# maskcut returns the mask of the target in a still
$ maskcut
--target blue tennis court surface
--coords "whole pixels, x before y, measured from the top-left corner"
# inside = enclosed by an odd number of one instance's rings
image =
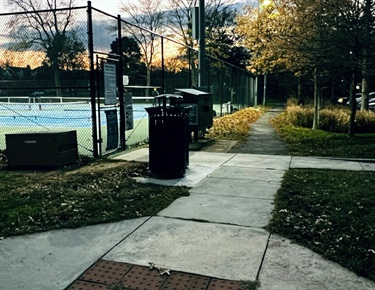
[[[91,109],[89,104],[79,104],[75,105],[71,104],[67,106],[59,104],[28,104],[2,103],[0,106],[0,126],[23,127],[78,127],[83,128],[92,126],[92,118]],[[150,104],[133,104],[133,119],[136,120],[148,117],[147,113],[144,108],[150,106]],[[105,111],[110,110],[117,110],[117,115],[119,116],[119,107],[106,107],[100,109],[100,114],[95,115],[99,119],[102,126],[106,126],[106,115]]]

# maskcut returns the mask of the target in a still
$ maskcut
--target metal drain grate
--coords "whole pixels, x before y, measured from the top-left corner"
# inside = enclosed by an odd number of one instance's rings
[[[240,281],[235,281],[227,280],[212,278],[208,288],[206,289],[209,290],[224,290],[222,289],[229,290],[240,290],[242,285]]]
[[[151,270],[147,267],[141,266],[133,266],[132,268],[125,276],[122,280],[125,287],[133,289],[148,290],[159,289],[164,282],[169,276],[160,276],[159,273],[156,269]]]
[[[102,260],[99,260],[91,267],[84,273],[79,277],[79,280],[91,281],[92,282],[97,282],[105,284],[111,284],[120,280],[132,267],[132,265]]]
[[[179,290],[183,289],[196,290],[205,290],[207,287],[209,283],[210,279],[207,277],[202,276],[198,275],[184,273],[178,272],[172,272],[168,279],[166,281],[161,290]]]
[[[105,285],[99,284],[83,281],[76,281],[66,290],[107,290],[111,289],[109,288]]]

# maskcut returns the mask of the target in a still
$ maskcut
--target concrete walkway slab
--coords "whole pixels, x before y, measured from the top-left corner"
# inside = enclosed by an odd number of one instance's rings
[[[291,156],[271,155],[244,154],[236,154],[235,156],[223,165],[226,166],[238,166],[256,168],[273,169],[284,170],[288,170],[291,160]]]
[[[257,180],[274,181],[279,182],[285,174],[285,170],[279,170],[275,169],[243,167],[235,166],[222,166],[214,171],[209,177],[224,178],[231,178],[249,180]]]
[[[0,241],[0,289],[17,289],[40,290],[64,289],[92,264],[129,234],[146,221],[147,217],[138,219],[126,220],[118,223],[104,224],[79,228],[45,232],[36,234],[11,237]]]
[[[208,221],[209,222],[230,224],[253,227],[259,228],[264,227],[267,225],[272,215],[271,214],[273,207],[273,201],[269,200],[252,198],[233,197],[223,196],[218,197],[214,195],[191,194],[190,196],[177,199],[169,206],[158,214],[160,216],[172,217],[177,218]]]
[[[290,168],[312,168],[319,169],[342,170],[352,170],[359,171],[364,169],[359,162],[353,161],[349,161],[337,159],[322,158],[316,157],[293,157],[291,163]]]
[[[224,163],[233,158],[236,154],[232,153],[219,153],[211,152],[198,151],[194,152],[190,152],[189,155],[189,160],[190,164],[198,163],[202,164],[206,164],[210,163],[211,164],[215,164],[219,166]]]
[[[360,161],[360,165],[365,169],[363,170],[370,171],[375,171],[375,163],[361,162]]]
[[[217,196],[226,196],[254,198],[267,199],[273,199],[277,191],[280,187],[281,182],[273,181],[255,180],[237,179],[233,178],[229,179],[226,178],[208,177],[191,189],[189,193],[194,193],[209,194]]]
[[[254,280],[257,274],[268,237],[268,233],[264,230],[244,227],[205,223],[158,217],[153,217],[103,258],[107,260],[145,265],[152,262],[161,267],[167,267],[174,270],[234,280]]]
[[[335,263],[324,259],[322,257],[308,249],[292,243],[287,239],[272,234],[260,275],[261,286],[259,290],[299,290],[303,289],[314,290],[371,290],[375,289],[375,283],[359,276]]]

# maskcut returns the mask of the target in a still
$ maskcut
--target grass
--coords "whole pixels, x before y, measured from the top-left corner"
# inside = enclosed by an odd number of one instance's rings
[[[306,128],[294,126],[283,126],[278,128],[278,133],[285,142],[287,148],[290,154],[294,156],[315,156],[328,157],[351,158],[366,158],[375,159],[375,134],[358,134],[353,137],[348,137],[348,135],[343,133],[332,133],[320,130],[313,130]]]
[[[293,169],[286,172],[281,187],[277,193],[272,219],[268,227],[271,232],[286,237],[363,276],[375,281],[375,197],[374,192],[375,172],[342,171],[309,169],[301,170]],[[311,109],[293,107],[271,121],[279,135],[285,142],[290,154],[296,156],[318,156],[344,158],[375,159],[375,134],[357,134],[353,137],[348,137],[347,133],[338,133],[320,130],[313,130],[305,126],[311,126]],[[329,128],[343,128],[343,110],[341,109],[326,112],[323,121]],[[370,112],[370,118],[365,122],[361,122],[361,128],[373,128],[375,120]]]
[[[139,217],[156,215],[160,211],[166,207],[178,197],[189,195],[187,187],[169,187],[151,184],[138,183],[131,177],[147,175],[147,165],[139,163],[120,162],[101,160],[78,168],[74,167],[50,171],[13,171],[5,169],[0,170],[0,236],[5,237],[9,236],[63,228],[73,228],[100,223],[110,222]]]
[[[336,128],[339,132],[326,130],[312,130],[312,111],[311,107],[305,108],[298,106],[292,106],[287,108],[285,112],[281,114],[272,121],[273,126],[275,127],[279,135],[285,142],[287,148],[290,154],[296,156],[317,156],[328,157],[351,158],[375,158],[375,134],[371,133],[375,124],[375,113],[371,112],[358,114],[360,126],[357,130],[368,133],[357,134],[353,137],[349,137],[347,133],[342,133],[343,128],[348,129],[348,124],[342,120],[347,120],[348,111],[341,108],[333,109],[330,113],[327,108],[322,118],[321,123],[330,125],[321,125],[324,127],[332,129]],[[365,121],[361,118],[366,115],[370,116]]]
[[[375,280],[375,197],[374,192],[375,172],[364,172],[321,170],[301,170],[294,169],[287,171],[277,195],[272,219],[267,228],[272,232],[291,239],[302,245],[307,247],[327,258],[338,263],[362,276]]]

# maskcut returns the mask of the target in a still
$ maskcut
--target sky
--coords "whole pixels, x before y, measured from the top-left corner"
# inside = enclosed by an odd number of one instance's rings
[[[132,1],[130,0],[91,0],[92,6],[98,9],[115,16],[119,14],[121,14],[121,2],[124,1]],[[8,0],[0,0],[0,13],[2,13],[11,12],[9,8],[9,5],[7,4]],[[75,0],[75,5],[78,6],[86,6],[87,4],[87,0]],[[246,0],[240,2],[245,2],[252,3],[250,2],[255,2],[258,0]],[[40,0],[33,0],[36,1],[42,1]]]
[[[116,15],[121,14],[121,0],[91,0],[92,7],[94,7],[96,8],[112,15]],[[86,6],[87,5],[87,1],[83,0],[75,0],[78,5]]]
[[[103,11],[113,15],[121,14],[120,11],[121,4],[121,0],[91,0],[92,6]],[[0,0],[0,13],[2,13],[11,12],[7,3],[8,0]],[[88,1],[84,0],[75,0],[75,6],[86,6]],[[41,1],[39,0],[34,0],[37,1]]]

